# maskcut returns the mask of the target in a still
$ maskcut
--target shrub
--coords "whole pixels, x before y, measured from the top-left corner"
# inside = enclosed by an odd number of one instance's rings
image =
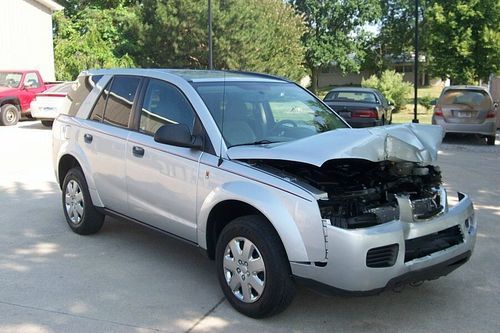
[[[424,96],[419,98],[418,103],[425,108],[426,112],[429,112],[432,108],[433,107],[432,103],[434,100],[434,98],[430,96]]]
[[[361,85],[364,87],[378,89],[387,99],[395,108],[398,112],[406,103],[406,97],[411,91],[412,84],[403,81],[403,74],[397,73],[393,70],[387,70],[382,73],[380,78],[375,75],[370,76],[367,80],[363,79]]]

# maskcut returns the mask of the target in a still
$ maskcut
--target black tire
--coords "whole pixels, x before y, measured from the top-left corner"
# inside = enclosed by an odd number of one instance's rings
[[[279,313],[286,309],[293,299],[296,291],[289,264],[285,250],[277,233],[266,219],[257,215],[250,215],[237,218],[224,227],[218,239],[216,247],[216,266],[218,279],[223,292],[229,302],[236,310],[245,315],[254,318],[264,318]],[[265,269],[265,281],[263,289],[258,299],[250,303],[245,302],[236,296],[226,281],[226,269],[223,264],[229,242],[239,238],[243,238],[250,241],[256,248],[263,261]],[[250,267],[247,263],[248,272],[245,274],[250,274]],[[234,274],[230,278],[239,278]],[[235,266],[236,268],[236,259],[234,255]],[[248,276],[255,276],[254,273]]]
[[[19,120],[20,114],[19,115],[19,110],[15,105],[11,104],[4,104],[0,109],[0,125],[7,126],[12,126],[17,124]]]
[[[44,127],[52,127],[53,123],[53,121],[51,120],[42,120],[41,122]]]
[[[64,179],[62,190],[62,204],[67,223],[74,232],[81,235],[87,235],[97,233],[103,226],[105,216],[102,213],[98,212],[92,202],[84,175],[80,168],[72,168],[67,173]],[[75,185],[77,183],[79,191],[72,192],[68,186],[72,186],[72,188],[76,189]],[[74,211],[71,210],[71,205],[73,205]],[[72,212],[77,214],[76,219]],[[81,210],[81,215],[76,211]],[[81,207],[77,209],[76,206]]]
[[[487,145],[493,145],[491,146],[495,145],[496,136],[494,135],[492,136],[487,136],[486,139]]]

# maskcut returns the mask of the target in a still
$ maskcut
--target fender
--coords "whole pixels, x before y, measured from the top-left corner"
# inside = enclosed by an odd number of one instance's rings
[[[80,146],[76,145],[73,140],[64,140],[59,149],[57,160],[56,172],[58,174],[59,165],[61,158],[66,155],[70,155],[76,159],[80,165],[84,174],[89,190],[92,201],[95,207],[101,207],[105,207],[104,206],[98,192],[97,192],[94,179],[92,175],[90,167],[89,162]],[[59,179],[59,175],[57,174],[57,179]]]
[[[13,104],[18,106],[20,112],[22,111],[21,108],[20,103],[17,97],[15,96],[9,96],[5,97],[1,97],[0,100],[0,106],[4,105],[5,104]]]
[[[304,262],[325,260],[325,243],[319,211],[314,209],[314,203],[281,191],[276,191],[248,181],[231,181],[216,188],[207,196],[201,205],[198,217],[198,244],[202,249],[207,249],[206,234],[208,217],[211,211],[218,203],[228,200],[238,200],[256,208],[269,220],[277,232],[283,244],[290,261],[297,261]],[[299,224],[292,215],[309,217],[308,223]],[[306,248],[305,244],[313,244]],[[308,243],[303,242],[305,238]],[[314,223],[316,219],[319,223]]]

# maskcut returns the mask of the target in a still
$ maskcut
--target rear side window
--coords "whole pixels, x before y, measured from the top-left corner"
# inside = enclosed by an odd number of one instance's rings
[[[141,79],[139,77],[125,76],[115,76],[113,79],[107,100],[103,118],[103,122],[117,126],[128,127],[130,117],[132,109],[133,102],[135,98],[139,84]]]
[[[109,89],[111,85],[111,81],[110,81],[103,90],[96,103],[94,106],[90,116],[89,119],[100,122],[102,122],[103,118],[104,112],[106,105],[107,98],[109,94]]]
[[[72,84],[71,88],[68,93],[67,97],[71,101],[71,105],[68,112],[68,115],[72,116],[76,115],[82,103],[102,77],[102,75],[95,75],[93,76],[81,76]]]

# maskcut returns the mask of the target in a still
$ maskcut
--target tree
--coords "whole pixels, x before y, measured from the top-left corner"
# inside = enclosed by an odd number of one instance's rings
[[[280,0],[214,0],[213,5],[213,44],[215,68],[257,71],[280,75],[296,80],[300,79],[305,72],[302,65],[304,52],[300,39],[304,31],[302,21],[289,5]],[[136,7],[136,19],[129,22],[129,31],[126,37],[136,43],[126,45],[129,49],[123,50],[134,58],[139,66],[148,67],[162,67],[207,68],[208,63],[207,26],[207,7],[196,0],[175,0],[166,2],[157,0],[144,0],[143,5]]]
[[[363,26],[376,20],[380,14],[380,5],[378,0],[332,0],[328,1],[308,0],[292,0],[291,2],[298,13],[304,17],[308,30],[303,36],[302,41],[306,49],[305,64],[311,73],[312,78],[311,91],[316,92],[319,69],[334,65],[344,72],[358,71],[365,55],[365,49],[366,41],[369,35],[364,31]]]
[[[123,22],[129,20],[131,15],[123,6],[113,9],[103,9],[87,8],[70,17],[66,17],[62,12],[54,15],[55,27],[54,50],[56,72],[58,80],[74,80],[82,70],[94,68],[129,67],[134,66],[134,61],[130,56],[117,52],[126,41],[122,38],[122,32]]]
[[[426,12],[429,32],[428,37],[429,46],[428,51],[430,58],[430,70],[433,75],[443,78],[449,77],[453,83],[462,84],[472,84],[481,79],[486,79],[490,73],[498,73],[500,69],[500,14],[500,2],[496,0],[457,0],[439,1],[433,0]]]

